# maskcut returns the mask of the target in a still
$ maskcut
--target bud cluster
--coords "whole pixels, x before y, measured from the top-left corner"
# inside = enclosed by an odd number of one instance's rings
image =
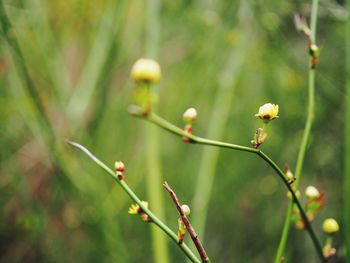
[[[140,215],[141,219],[145,222],[149,222],[151,221],[149,217],[138,204],[133,204],[129,207],[128,212],[129,214],[136,215]],[[142,205],[148,209],[149,205],[147,201],[141,201]]]
[[[115,165],[115,170],[119,180],[123,180],[125,177],[124,173],[125,169],[125,166],[123,162],[119,161],[116,161],[114,167]]]
[[[324,193],[320,193],[317,188],[311,185],[305,189],[305,195],[307,199],[305,205],[305,212],[309,222],[313,221],[316,215],[316,214],[320,212],[324,206]],[[292,220],[295,224],[296,228],[300,229],[304,229],[305,225],[303,220],[298,209],[294,208]]]

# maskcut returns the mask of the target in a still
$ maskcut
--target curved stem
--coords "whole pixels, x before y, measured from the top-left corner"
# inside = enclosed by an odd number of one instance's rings
[[[298,154],[296,166],[295,171],[295,176],[296,180],[294,185],[296,190],[297,189],[300,179],[304,162],[307,146],[311,132],[312,125],[314,116],[314,107],[315,101],[314,97],[315,89],[315,68],[312,64],[313,57],[311,56],[309,60],[310,67],[309,68],[308,93],[308,103],[307,116],[305,126],[301,143]],[[284,224],[282,234],[275,259],[275,263],[279,263],[284,253],[289,233],[289,229],[291,224],[291,220],[293,207],[293,201],[289,202],[287,215]],[[310,44],[314,44],[316,40],[317,10],[318,10],[318,0],[313,0],[312,5],[310,26],[311,32],[309,38]]]
[[[140,107],[133,105],[129,106],[129,112],[133,115],[138,117],[142,117],[160,127],[176,135],[189,138],[191,143],[195,143],[225,148],[257,154],[261,158],[271,166],[279,176],[291,194],[294,201],[299,211],[304,223],[305,227],[309,234],[312,240],[318,254],[322,262],[326,262],[323,256],[322,248],[315,234],[302,206],[299,201],[295,193],[295,192],[289,184],[287,179],[285,178],[285,174],[271,158],[263,152],[261,150],[249,147],[218,141],[203,138],[189,133],[183,130],[162,118],[154,113],[151,112],[145,115]]]
[[[261,151],[258,152],[259,156],[269,163],[271,167],[275,170],[282,180],[286,186],[293,197],[293,201],[296,205],[304,222],[305,228],[308,232],[310,237],[311,238],[319,257],[321,261],[322,262],[326,262],[326,260],[323,255],[323,252],[322,247],[311,225],[301,204],[296,196],[295,192],[292,188],[288,181],[285,177],[283,171],[265,154]]]
[[[67,141],[68,144],[80,150],[84,153],[113,178],[122,188],[129,196],[132,200],[136,202],[142,209],[152,220],[152,222],[156,225],[168,235],[180,248],[184,253],[192,262],[197,263],[201,262],[193,253],[185,243],[179,244],[177,235],[166,225],[154,214],[146,207],[144,205],[138,196],[133,192],[124,179],[122,180],[119,179],[115,172],[95,156],[85,147],[75,142],[71,141]]]

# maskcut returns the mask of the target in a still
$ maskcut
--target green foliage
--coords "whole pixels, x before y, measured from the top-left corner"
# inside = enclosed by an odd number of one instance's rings
[[[99,158],[112,166],[115,160],[123,160],[127,167],[126,176],[129,184],[140,196],[145,198],[145,170],[146,166],[144,124],[128,115],[126,109],[132,100],[133,86],[129,78],[129,72],[134,61],[144,54],[144,1],[23,0],[19,1],[2,1],[13,28],[10,33],[17,38],[23,57],[21,66],[26,66],[35,91],[44,109],[39,112],[2,29],[0,40],[0,129],[1,133],[0,218],[1,262],[152,262],[149,227],[126,213],[131,202],[127,196],[83,156],[73,151],[65,145],[65,139],[71,138],[88,146]],[[287,163],[293,168],[305,121],[307,86],[307,42],[293,27],[292,15],[295,10],[307,15],[311,12],[309,3],[293,5],[289,1],[251,1],[249,15],[240,22],[238,1],[163,1],[161,12],[161,36],[159,61],[163,72],[157,112],[181,127],[183,111],[193,105],[198,111],[198,119],[192,128],[197,135],[206,135],[218,88],[223,83],[229,87],[234,84],[230,110],[222,134],[223,140],[249,146],[252,135],[261,122],[254,116],[259,106],[267,102],[277,103],[280,107],[279,119],[269,126],[269,136],[261,147],[282,166]],[[280,235],[288,201],[285,189],[276,178],[272,170],[257,158],[242,153],[220,150],[206,222],[204,245],[211,258],[218,262],[269,262],[274,256]],[[343,6],[334,2],[333,7],[323,4],[318,22],[320,54],[317,79],[315,121],[300,188],[312,183],[328,196],[324,210],[313,222],[314,228],[320,230],[323,216],[330,214],[342,224],[343,199],[340,191],[342,184],[342,146],[344,75],[344,20],[342,16]],[[204,147],[185,144],[178,138],[160,131],[160,149],[164,175],[184,202],[191,204],[195,194],[194,188]],[[286,249],[293,255],[288,262],[314,262],[316,257],[305,233],[294,232]],[[235,58],[227,55],[245,52],[234,82],[225,70]],[[178,216],[166,198],[167,222],[176,232]],[[169,244],[172,262],[182,262],[183,256],[174,244]],[[343,243],[343,235],[334,238],[335,246]],[[47,128],[43,118],[47,118],[53,133]],[[191,216],[195,217],[196,209],[192,207]],[[338,258],[344,257],[340,246]]]

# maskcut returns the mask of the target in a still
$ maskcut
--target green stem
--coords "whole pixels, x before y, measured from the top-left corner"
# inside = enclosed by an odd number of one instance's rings
[[[309,62],[310,66],[309,68],[308,91],[308,103],[307,116],[304,130],[302,139],[297,158],[295,173],[296,180],[294,184],[296,190],[297,189],[300,179],[304,162],[307,146],[310,137],[311,131],[314,115],[314,107],[315,101],[314,97],[315,89],[315,68],[311,67],[312,59],[310,56]],[[289,202],[287,215],[284,224],[282,234],[275,259],[275,263],[279,263],[284,253],[286,245],[288,238],[291,221],[293,206],[293,201]],[[312,44],[316,42],[317,11],[318,9],[318,0],[312,0],[311,20],[310,25],[311,33],[309,37]]]
[[[155,127],[147,126],[146,129],[146,142],[147,164],[147,170],[148,170],[146,179],[148,196],[149,200],[152,204],[153,209],[163,221],[165,219],[164,202],[162,184],[163,181],[161,161],[159,149],[159,136],[158,131]],[[154,59],[158,58],[160,38],[160,21],[159,16],[160,14],[161,0],[148,0],[146,13],[145,52],[146,57]],[[156,227],[151,227],[152,242],[154,258],[154,262],[159,263],[169,263],[169,258],[167,245],[167,241],[160,231]],[[157,92],[158,86],[152,86],[153,92]],[[157,105],[149,105],[153,108],[157,108]]]
[[[318,240],[316,235],[311,225],[301,204],[296,196],[295,192],[292,188],[288,181],[285,177],[283,171],[265,154],[261,151],[258,152],[259,156],[263,158],[277,173],[283,181],[286,186],[293,197],[293,201],[296,205],[304,222],[305,228],[308,232],[311,239],[314,245],[321,262],[325,262],[328,261],[324,258],[323,253],[322,247],[319,241]]]
[[[350,262],[350,16],[348,15],[346,27],[346,45],[345,43],[346,50],[346,76],[345,99],[344,101],[345,105],[345,114],[344,121],[345,125],[344,130],[345,143],[344,164],[344,200],[344,224],[345,232],[344,230],[345,239],[346,257]],[[348,14],[350,14],[350,1],[348,0],[347,5]]]
[[[67,141],[68,144],[80,150],[84,153],[113,178],[117,182],[133,201],[137,203],[147,215],[151,218],[153,223],[157,226],[175,242],[183,252],[192,262],[197,263],[201,262],[193,253],[185,243],[179,244],[177,235],[166,225],[154,214],[146,207],[143,204],[139,197],[135,194],[124,180],[120,180],[114,171],[105,164],[95,156],[85,147],[75,142],[71,141]]]
[[[159,50],[160,36],[160,26],[159,17],[161,4],[161,0],[148,0],[147,4],[146,25],[146,37],[145,41],[146,45],[146,55],[148,58],[152,58],[154,59],[158,57]]]
[[[133,115],[138,117],[142,117],[160,127],[176,135],[189,138],[191,143],[195,143],[231,149],[240,151],[253,153],[256,154],[271,166],[275,171],[281,179],[288,190],[291,194],[293,198],[292,198],[298,209],[303,220],[306,229],[309,234],[317,252],[322,262],[326,262],[323,256],[322,248],[315,234],[303,208],[296,195],[295,192],[290,185],[287,180],[284,173],[278,166],[270,157],[260,150],[249,147],[218,141],[203,138],[189,133],[183,130],[162,118],[154,113],[151,112],[145,115],[140,107],[133,105],[129,107],[129,112]]]

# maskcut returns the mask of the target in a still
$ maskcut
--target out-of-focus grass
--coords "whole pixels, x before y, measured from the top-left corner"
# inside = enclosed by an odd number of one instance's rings
[[[1,221],[0,230],[1,262],[71,262],[151,262],[149,227],[137,218],[127,215],[128,199],[113,183],[84,158],[65,146],[65,138],[70,137],[87,145],[103,160],[112,165],[117,158],[126,162],[129,185],[145,199],[145,138],[141,121],[128,116],[126,109],[131,99],[133,85],[128,80],[130,67],[136,59],[144,53],[144,3],[137,1],[67,1],[24,0],[4,2],[27,65],[31,79],[39,95],[55,135],[55,151],[61,162],[54,164],[50,145],[45,144],[46,133],[33,109],[33,105],[21,76],[17,72],[6,40],[1,34],[0,79],[1,152],[0,187]],[[296,5],[286,1],[251,2],[252,32],[249,47],[233,96],[232,105],[223,136],[224,140],[248,145],[256,127],[261,124],[253,116],[261,104],[271,101],[280,105],[280,118],[271,125],[269,139],[263,147],[281,166],[286,162],[293,168],[305,117],[307,74],[306,40],[293,29],[292,14],[296,9],[308,16],[310,6],[308,2]],[[206,135],[220,74],[226,66],[229,52],[237,50],[233,37],[245,41],[238,28],[237,16],[238,3],[230,1],[217,1],[214,9],[204,3],[183,1],[163,1],[160,19],[162,25],[159,61],[163,70],[158,111],[161,115],[182,126],[181,115],[186,108],[193,105],[199,112],[199,118],[193,128],[198,135]],[[204,244],[213,261],[270,262],[275,253],[288,201],[285,196],[285,191],[269,167],[253,156],[222,150],[219,156],[208,213]],[[301,187],[313,184],[326,193],[326,207],[314,224],[321,238],[320,225],[324,217],[329,215],[341,220],[343,208],[342,194],[338,190],[342,184],[341,153],[342,144],[344,79],[344,22],[336,17],[325,1],[321,6],[319,41],[322,49],[317,78],[315,123]],[[188,145],[169,134],[159,130],[161,155],[165,177],[177,191],[183,202],[192,203],[203,146]],[[315,259],[313,249],[305,233],[293,230],[287,249],[292,257],[290,262],[311,262]],[[171,227],[176,230],[177,214],[170,201],[166,206],[167,218]],[[183,261],[183,256],[174,245],[170,244],[172,262]],[[341,259],[343,251],[343,234],[335,239]],[[72,98],[82,107],[73,110]]]

